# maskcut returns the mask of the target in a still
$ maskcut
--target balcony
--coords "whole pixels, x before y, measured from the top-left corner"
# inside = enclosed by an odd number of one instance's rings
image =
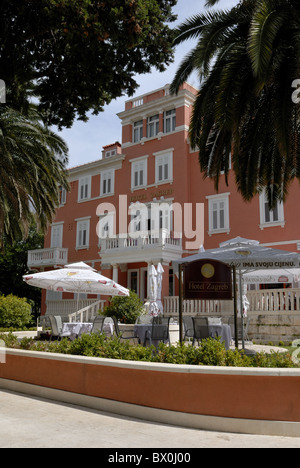
[[[50,267],[63,266],[68,263],[68,249],[64,248],[50,248],[48,249],[43,249],[28,251],[28,259],[27,263],[28,267],[32,269],[37,268]]]
[[[156,260],[160,261],[171,262],[182,257],[182,239],[178,238],[173,238],[169,230],[162,229],[155,234],[153,233],[142,233],[138,238],[133,238],[129,236],[125,237],[107,238],[101,240],[101,247],[100,256],[103,263],[115,264],[141,262],[148,262]]]

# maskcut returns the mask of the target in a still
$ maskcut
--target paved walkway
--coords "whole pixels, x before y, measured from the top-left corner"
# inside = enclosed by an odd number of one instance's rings
[[[300,448],[300,438],[292,438],[235,434],[212,432],[182,428],[117,416],[101,412],[31,397],[7,391],[0,390],[0,448],[104,448],[108,449],[129,448],[181,449],[204,448]]]

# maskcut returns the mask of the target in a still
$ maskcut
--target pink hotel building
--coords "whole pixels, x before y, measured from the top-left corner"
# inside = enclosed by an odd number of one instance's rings
[[[222,180],[217,194],[212,180],[203,178],[199,167],[197,151],[192,150],[189,143],[188,129],[194,100],[197,90],[186,83],[176,96],[170,94],[168,85],[139,97],[128,100],[123,111],[118,114],[122,125],[122,143],[116,142],[103,148],[102,159],[69,169],[70,192],[61,191],[60,203],[56,217],[46,234],[44,250],[28,252],[28,265],[32,270],[51,269],[80,261],[86,262],[104,275],[133,290],[145,301],[148,294],[148,266],[160,262],[164,267],[163,286],[163,298],[177,296],[177,282],[173,274],[172,261],[197,252],[201,245],[206,249],[218,247],[220,243],[238,236],[259,240],[262,244],[292,251],[300,250],[300,218],[296,212],[300,193],[298,182],[292,183],[287,203],[278,205],[273,211],[269,211],[263,194],[257,197],[250,203],[245,203],[236,189],[233,172],[229,177],[229,186]],[[42,313],[52,313],[51,305],[58,300],[72,300],[74,295],[48,292],[43,291]],[[183,233],[180,237],[180,221]]]

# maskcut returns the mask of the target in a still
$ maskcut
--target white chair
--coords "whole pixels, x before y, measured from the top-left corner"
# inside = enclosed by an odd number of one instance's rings
[[[63,333],[63,324],[61,316],[49,316],[52,332],[51,331],[50,342],[54,336],[56,339],[61,340],[62,338],[69,337],[72,335],[70,334],[72,333],[68,332]]]

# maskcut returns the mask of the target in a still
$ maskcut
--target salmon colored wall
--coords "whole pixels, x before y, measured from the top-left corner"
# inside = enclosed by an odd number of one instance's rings
[[[107,362],[99,360],[96,365],[87,361],[73,362],[66,357],[60,356],[59,360],[43,357],[41,353],[19,353],[15,355],[7,350],[6,364],[0,366],[0,378],[92,396],[137,405],[179,412],[220,417],[258,420],[300,422],[300,404],[299,393],[300,377],[296,370],[291,376],[268,375],[268,371],[251,375],[243,374],[242,368],[237,375],[232,375],[229,369],[218,374],[216,368],[214,373],[190,371],[183,366],[176,366],[176,371],[172,372],[162,366],[157,370],[145,366],[141,369],[127,363],[122,367],[122,363],[110,366]]]
[[[295,208],[300,195],[299,184],[296,180],[291,184],[288,197],[284,205],[284,212],[285,224],[284,228],[279,226],[260,228],[260,219],[259,196],[255,196],[251,202],[244,201],[241,195],[237,190],[233,171],[231,169],[228,179],[228,185],[226,185],[224,174],[220,176],[219,187],[218,194],[230,192],[229,200],[230,233],[208,235],[209,224],[208,219],[208,203],[207,196],[216,194],[214,182],[208,178],[204,179],[200,169],[198,158],[198,153],[194,152],[190,156],[190,199],[192,203],[204,203],[205,207],[205,243],[204,245],[206,249],[218,247],[220,243],[234,238],[238,236],[258,240],[262,243],[284,242],[300,239],[300,217],[296,215]],[[291,244],[283,244],[273,247],[279,249],[295,251],[297,250],[296,242]]]

